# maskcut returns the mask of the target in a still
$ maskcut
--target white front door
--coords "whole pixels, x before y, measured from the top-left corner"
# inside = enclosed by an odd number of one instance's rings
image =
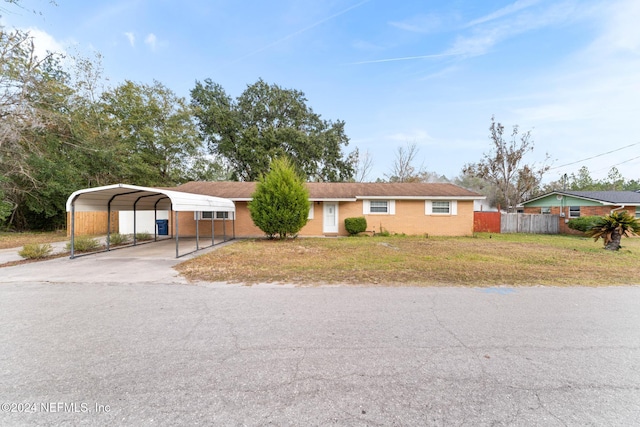
[[[323,223],[323,233],[338,233],[338,202],[324,202],[323,215],[324,220]]]

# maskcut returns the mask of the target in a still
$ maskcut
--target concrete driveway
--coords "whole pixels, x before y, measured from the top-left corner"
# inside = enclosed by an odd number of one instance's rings
[[[73,259],[66,257],[9,267],[0,268],[0,283],[44,282],[53,283],[111,283],[115,282],[134,283],[187,283],[172,267],[177,264],[195,256],[199,256],[233,241],[218,244],[214,247],[198,251],[197,253],[175,258],[175,240],[167,239],[161,241],[143,244],[90,255],[80,256]],[[180,255],[195,250],[195,238],[181,238],[180,243]],[[17,250],[4,250],[0,257],[0,262],[7,262],[16,257]],[[202,239],[200,245],[207,245],[211,242]]]
[[[640,287],[592,288],[438,288],[235,286],[219,284],[181,285],[173,275],[165,282],[171,258],[128,261],[125,250],[102,257],[36,263],[43,271],[53,271],[52,265],[70,268],[68,284],[62,271],[55,272],[56,283],[16,274],[16,269],[0,269],[0,386],[0,425],[314,425],[613,426],[638,425],[640,410]],[[128,280],[106,281],[109,276],[132,274]],[[39,278],[49,277],[36,269]]]

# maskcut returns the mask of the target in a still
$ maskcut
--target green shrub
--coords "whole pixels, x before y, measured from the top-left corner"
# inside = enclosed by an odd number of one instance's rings
[[[81,236],[74,237],[74,250],[79,252],[83,252],[95,250],[99,248],[100,244],[98,240],[94,238],[87,236]],[[70,242],[66,244],[66,249],[69,250],[71,249],[71,244]]]
[[[109,235],[109,239],[110,245],[120,245],[125,244],[129,242],[129,236],[124,234],[116,233]]]
[[[140,241],[151,240],[152,238],[151,234],[146,232],[142,232],[140,233],[136,233],[136,240]]]
[[[567,224],[570,229],[586,232],[602,218],[599,216],[586,216],[570,219]]]
[[[51,254],[53,250],[52,245],[48,244],[28,244],[24,245],[22,249],[18,254],[22,257],[26,259],[41,259],[46,257]]]
[[[289,236],[295,236],[307,222],[310,208],[309,203],[309,194],[303,179],[296,171],[291,161],[286,158],[279,158],[271,162],[271,169],[268,174],[260,176],[255,191],[252,196],[252,200],[248,205],[251,217],[255,225],[263,231],[270,239],[277,236],[281,239],[285,239]]]
[[[367,226],[366,217],[353,217],[351,218],[345,218],[345,227],[347,232],[351,235],[355,235],[366,231]]]

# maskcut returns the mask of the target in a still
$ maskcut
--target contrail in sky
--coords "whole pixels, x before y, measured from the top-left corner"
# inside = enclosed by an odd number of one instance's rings
[[[322,24],[326,22],[342,15],[367,3],[372,0],[364,0],[356,4],[334,14],[312,24],[295,32],[285,36],[271,43],[264,46],[241,57],[231,62],[230,64],[234,64],[258,53],[262,52],[283,42],[293,38]]]

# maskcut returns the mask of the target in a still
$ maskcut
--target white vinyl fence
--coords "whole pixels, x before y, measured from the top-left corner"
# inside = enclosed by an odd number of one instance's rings
[[[502,213],[501,216],[501,233],[520,233],[543,234],[559,234],[559,215],[541,214],[505,213]]]

